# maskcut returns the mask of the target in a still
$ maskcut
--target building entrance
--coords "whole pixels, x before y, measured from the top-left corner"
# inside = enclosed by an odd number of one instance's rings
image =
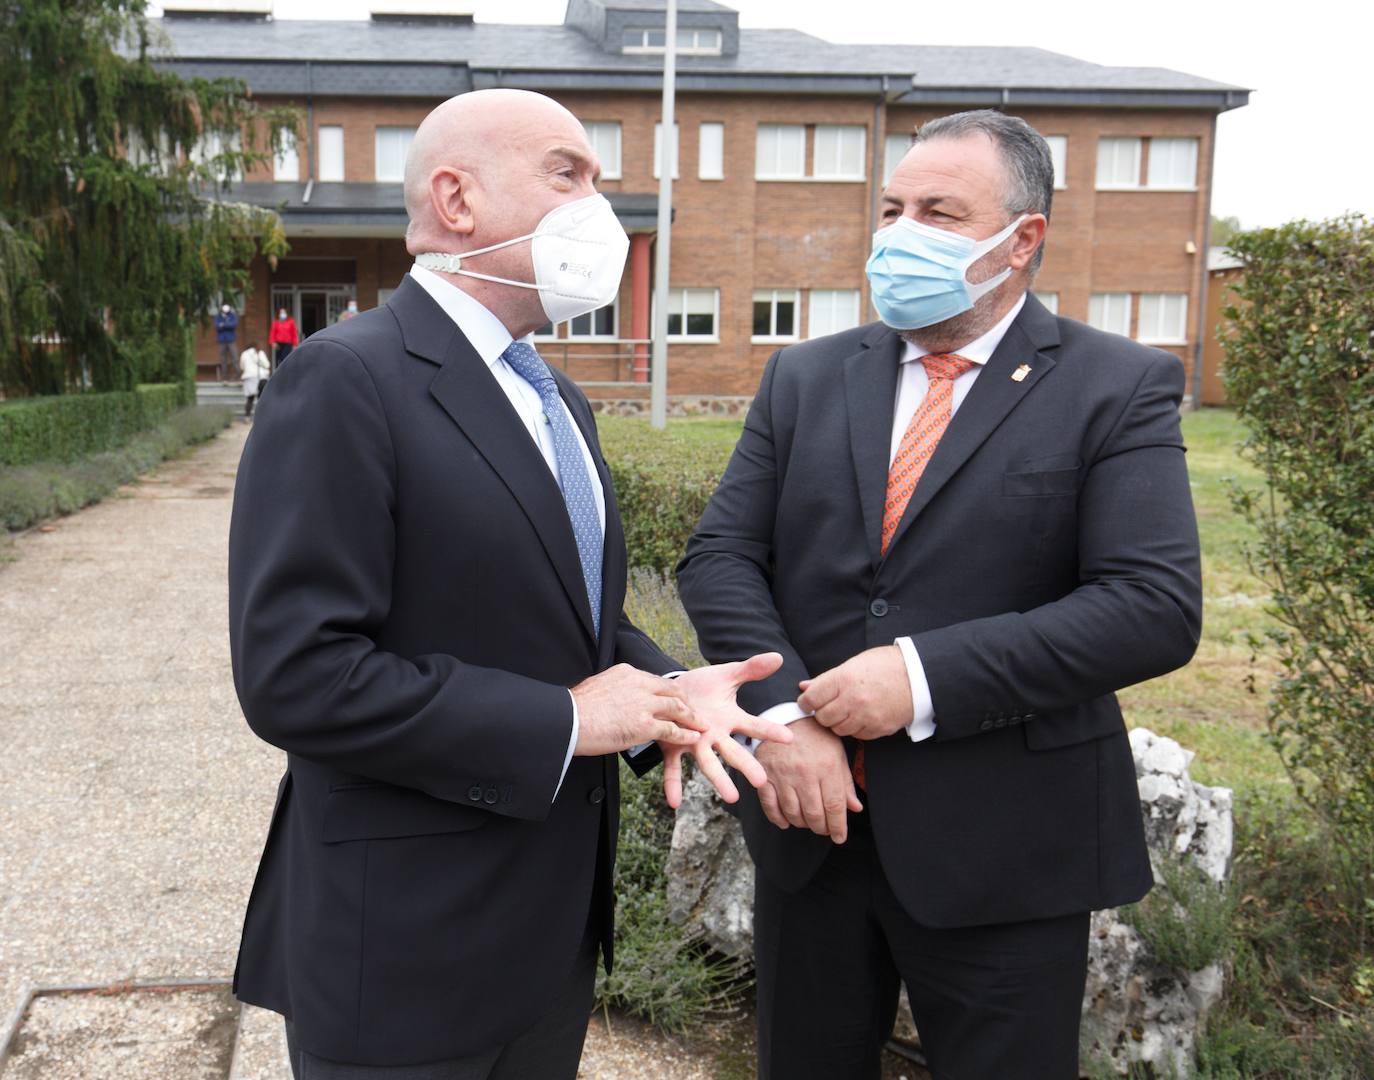
[[[346,308],[349,301],[356,299],[356,286],[352,284],[331,284],[325,285],[297,284],[288,285],[274,284],[271,289],[272,312],[285,308],[295,320],[302,341],[317,331],[335,323]]]

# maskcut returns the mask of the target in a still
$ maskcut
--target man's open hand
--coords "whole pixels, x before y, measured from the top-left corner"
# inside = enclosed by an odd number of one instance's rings
[[[783,744],[793,738],[787,726],[761,719],[742,710],[736,703],[737,690],[744,683],[768,677],[780,667],[783,658],[775,652],[755,655],[746,660],[688,671],[672,682],[684,692],[694,718],[701,727],[701,736],[689,747],[700,769],[724,800],[732,803],[738,800],[739,793],[721,761],[735,768],[757,788],[767,782],[767,773],[752,754],[732,737],[737,734]],[[676,809],[681,803],[682,777],[681,761],[684,745],[662,744],[664,763],[664,789],[668,804]]]
[[[884,737],[909,726],[914,718],[910,680],[900,648],[896,644],[868,649],[826,672],[800,684],[803,693],[798,700],[799,707],[815,716],[816,721],[836,735],[868,740]]]

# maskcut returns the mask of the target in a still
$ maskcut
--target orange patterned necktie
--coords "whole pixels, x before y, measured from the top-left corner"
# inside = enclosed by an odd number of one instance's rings
[[[953,381],[974,366],[974,362],[956,354],[930,354],[921,358],[929,380],[929,388],[925,398],[914,414],[904,434],[890,468],[881,538],[881,552],[885,555],[909,501],[952,416]],[[864,746],[861,741],[857,746],[852,771],[857,787],[865,787]]]
[[[920,358],[929,378],[929,388],[925,398],[914,414],[903,436],[889,472],[881,539],[881,552],[886,553],[912,494],[948,425],[952,414],[953,381],[974,366],[974,362],[956,354],[932,354]]]

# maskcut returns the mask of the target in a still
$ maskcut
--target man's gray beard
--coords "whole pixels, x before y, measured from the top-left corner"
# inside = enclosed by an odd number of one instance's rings
[[[987,333],[997,322],[994,296],[1001,290],[994,290],[967,311],[941,322],[923,328],[899,331],[900,337],[928,355],[953,353]]]

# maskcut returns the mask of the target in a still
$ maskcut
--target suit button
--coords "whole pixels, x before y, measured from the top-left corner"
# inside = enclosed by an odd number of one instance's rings
[[[889,604],[885,599],[879,598],[872,601],[870,605],[870,611],[873,616],[878,617],[883,617],[889,612]]]
[[[483,794],[483,790],[480,784],[475,784],[468,789],[468,797],[471,801],[478,802],[482,801]]]
[[[995,724],[990,720],[984,720],[980,725],[980,730],[985,731],[991,730]]]
[[[599,804],[604,801],[606,794],[605,787],[597,786],[590,791],[588,795],[588,802],[594,805]]]
[[[499,794],[498,789],[493,786],[487,788],[483,794],[483,801],[489,805],[494,805],[498,802]]]

